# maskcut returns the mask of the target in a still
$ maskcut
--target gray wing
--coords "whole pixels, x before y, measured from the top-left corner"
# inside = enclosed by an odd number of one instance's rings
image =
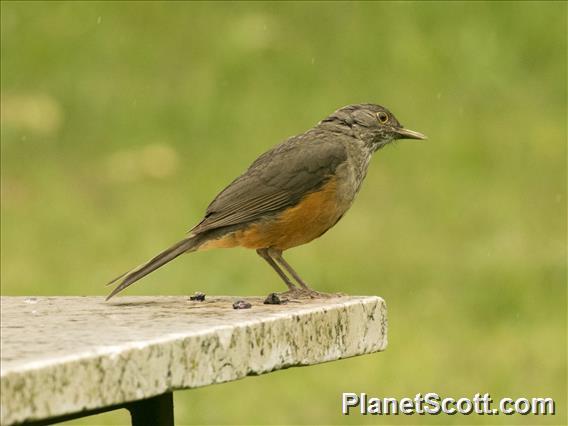
[[[268,214],[275,213],[298,203],[302,197],[320,188],[334,173],[337,167],[346,160],[347,156],[340,136],[318,131],[311,131],[303,135],[291,138],[260,156],[246,171],[218,194],[208,207],[204,219],[191,232],[198,233],[217,228],[249,222]]]

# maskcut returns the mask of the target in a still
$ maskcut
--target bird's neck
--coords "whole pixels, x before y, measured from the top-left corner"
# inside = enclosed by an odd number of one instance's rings
[[[322,121],[315,127],[324,131],[328,131],[333,133],[337,133],[345,135],[352,137],[357,137],[352,127],[337,121]]]

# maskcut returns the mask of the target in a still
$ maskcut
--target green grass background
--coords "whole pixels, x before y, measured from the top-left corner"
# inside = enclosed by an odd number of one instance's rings
[[[175,393],[176,421],[182,424],[566,424],[566,2],[447,3],[249,3],[1,2],[2,178],[1,294],[6,295],[105,295],[104,282],[180,238],[200,218],[212,197],[264,150],[287,137],[302,132],[339,107],[350,103],[373,102],[388,106],[402,123],[429,136],[427,143],[405,141],[377,153],[356,204],[337,227],[316,242],[290,251],[287,259],[319,290],[384,296],[389,307],[389,346],[386,352],[307,368],[293,369],[231,383]],[[129,294],[189,294],[199,290],[210,294],[257,295],[284,288],[276,275],[252,252],[237,249],[212,251],[184,257],[129,289]],[[557,399],[557,416],[404,416],[384,418],[340,415],[340,392],[366,392],[375,396],[403,397],[428,392],[457,397],[489,392],[493,398],[546,396]],[[79,420],[76,424],[117,424],[129,422],[125,411]]]

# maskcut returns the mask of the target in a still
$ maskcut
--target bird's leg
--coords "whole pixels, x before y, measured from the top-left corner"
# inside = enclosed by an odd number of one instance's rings
[[[282,257],[282,251],[274,248],[269,248],[268,251],[269,256],[275,260],[287,270],[290,275],[296,280],[298,284],[300,284],[304,292],[309,294],[311,296],[318,296],[321,294],[316,291],[310,288],[300,277],[287,261]]]
[[[267,261],[268,264],[275,270],[285,283],[289,289],[290,293],[294,293],[298,291],[298,288],[292,283],[288,277],[269,254],[267,248],[264,248],[256,250],[259,255],[260,256]]]

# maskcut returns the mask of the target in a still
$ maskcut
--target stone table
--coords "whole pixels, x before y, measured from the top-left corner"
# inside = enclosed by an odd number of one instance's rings
[[[156,424],[173,424],[172,391],[235,380],[250,375],[257,375],[288,367],[315,364],[384,350],[387,343],[386,305],[383,299],[375,296],[348,296],[325,299],[293,301],[279,305],[263,305],[264,298],[252,297],[242,298],[253,306],[249,309],[232,309],[237,297],[207,297],[205,301],[192,301],[187,296],[120,297],[106,303],[102,297],[1,297],[1,425],[24,423],[44,424],[119,408],[129,408],[135,424],[146,424],[149,417]]]

